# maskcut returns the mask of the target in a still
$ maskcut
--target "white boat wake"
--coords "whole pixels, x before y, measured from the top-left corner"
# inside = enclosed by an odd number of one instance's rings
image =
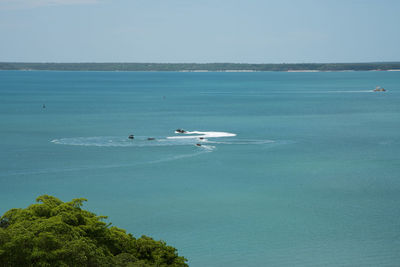
[[[166,138],[169,139],[191,139],[210,138],[231,137],[233,137],[237,135],[233,133],[223,132],[215,132],[211,131],[207,132],[199,131],[187,131],[181,134],[185,134],[182,136],[171,136]]]
[[[156,136],[151,138],[144,136],[135,136],[134,139],[129,139],[128,136],[101,136],[83,137],[61,138],[52,140],[51,142],[58,145],[80,146],[113,148],[122,147],[142,148],[151,147],[168,147],[185,146],[190,149],[182,151],[178,154],[173,154],[164,158],[147,160],[146,163],[158,163],[166,161],[183,159],[184,158],[196,156],[206,153],[212,152],[216,150],[216,146],[233,145],[253,145],[264,146],[273,143],[277,144],[275,141],[266,139],[245,139],[237,138],[235,133],[210,131],[185,131],[182,133],[178,133],[174,136]],[[174,148],[170,153],[176,153]],[[111,168],[112,166],[107,166]]]
[[[51,142],[55,144],[62,145],[84,146],[103,147],[146,147],[169,146],[184,146],[193,145],[197,147],[209,150],[215,149],[215,146],[210,144],[233,145],[261,145],[265,144],[276,143],[274,140],[264,139],[252,139],[232,138],[238,136],[234,133],[210,131],[188,131],[175,136],[154,137],[150,140],[144,136],[137,136],[132,140],[127,138],[127,136],[102,136],[82,137],[78,137],[54,139]]]
[[[94,147],[114,149],[120,147],[128,147],[137,148],[139,153],[143,152],[142,148],[159,146],[162,153],[153,154],[152,152],[145,157],[140,156],[138,159],[131,162],[127,160],[123,162],[115,164],[105,164],[62,168],[28,169],[17,172],[8,172],[0,174],[0,177],[5,176],[17,176],[49,173],[72,172],[103,169],[122,168],[127,168],[149,164],[158,164],[166,162],[182,160],[207,154],[216,150],[218,145],[256,145],[260,148],[266,148],[289,143],[284,141],[276,141],[265,139],[248,139],[234,138],[237,134],[224,132],[218,132],[190,131],[178,136],[162,137],[156,137],[150,140],[146,137],[142,136],[135,136],[135,140],[131,140],[126,136],[101,136],[61,138],[52,140],[52,144],[61,145]],[[173,146],[186,146],[179,149],[168,149]],[[205,139],[210,138],[210,140]]]

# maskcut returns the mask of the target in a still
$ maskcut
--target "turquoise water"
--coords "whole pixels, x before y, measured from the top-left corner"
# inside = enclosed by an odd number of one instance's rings
[[[108,215],[110,221],[137,236],[144,234],[163,240],[178,248],[180,254],[188,258],[190,266],[400,266],[400,72],[255,73],[71,72],[25,72],[1,71],[0,77],[0,214],[13,207],[27,207],[40,194],[51,194],[66,201],[78,197],[86,197],[90,201],[84,206],[100,215]],[[208,137],[204,140],[166,138],[180,135],[173,132],[178,128],[194,131],[231,133],[237,136]],[[375,94],[369,90],[377,85],[385,86],[389,92]],[[127,135],[134,133],[136,140],[128,140]],[[156,137],[155,141],[148,141],[147,137]]]

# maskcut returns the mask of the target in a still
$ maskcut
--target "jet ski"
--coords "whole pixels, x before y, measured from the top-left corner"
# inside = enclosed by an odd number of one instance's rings
[[[186,131],[182,129],[178,128],[180,129],[175,130],[175,133],[183,133],[181,134],[186,133]]]

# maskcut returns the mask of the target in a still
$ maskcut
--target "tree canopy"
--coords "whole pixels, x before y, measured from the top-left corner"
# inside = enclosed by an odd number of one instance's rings
[[[188,266],[184,257],[178,255],[177,250],[162,241],[156,241],[146,236],[136,238],[122,229],[113,226],[104,222],[105,216],[99,216],[81,208],[85,198],[74,199],[70,202],[63,202],[54,196],[42,195],[35,200],[39,203],[31,205],[25,209],[11,209],[0,218],[0,266],[108,266],[163,266]]]

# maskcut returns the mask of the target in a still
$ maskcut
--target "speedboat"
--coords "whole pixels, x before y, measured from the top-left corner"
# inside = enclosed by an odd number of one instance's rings
[[[372,91],[377,92],[384,92],[387,90],[383,88],[379,86],[378,86]]]

